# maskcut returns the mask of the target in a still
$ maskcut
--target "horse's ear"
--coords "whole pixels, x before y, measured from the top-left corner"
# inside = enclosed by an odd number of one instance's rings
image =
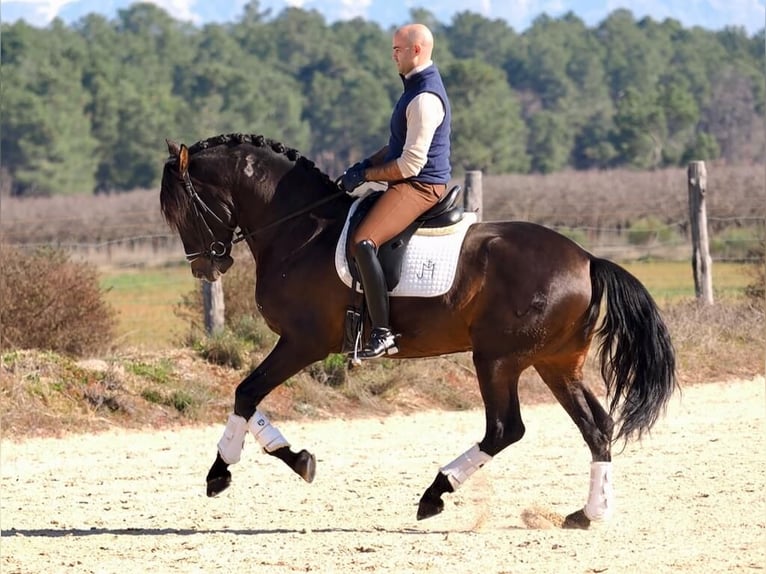
[[[171,140],[167,139],[166,138],[166,143],[168,147],[168,151],[170,156],[174,157],[178,157],[180,149],[179,144]]]
[[[178,154],[179,162],[179,173],[184,174],[188,171],[189,161],[189,156],[188,149],[185,144],[181,144]]]

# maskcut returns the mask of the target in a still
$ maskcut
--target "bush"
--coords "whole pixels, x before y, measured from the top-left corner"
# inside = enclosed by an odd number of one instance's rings
[[[29,252],[4,244],[0,248],[2,254],[0,261],[0,349],[35,349],[52,351],[72,356],[83,356],[103,351],[112,344],[116,322],[114,310],[105,302],[96,268],[90,264],[73,262],[64,252],[50,248]]]
[[[756,259],[756,263],[752,269],[752,282],[747,285],[745,293],[754,306],[760,305],[764,305],[764,298],[766,298],[766,239],[762,239],[756,248],[752,249],[748,255]]]
[[[631,223],[627,233],[628,242],[632,245],[646,245],[657,242],[666,243],[673,239],[674,231],[673,227],[665,224],[657,218],[652,216],[642,218],[638,219]]]
[[[237,245],[235,253],[236,264],[219,280],[223,282],[225,326],[224,332],[211,338],[205,336],[203,323],[203,301],[201,284],[193,291],[184,296],[175,311],[176,315],[189,322],[190,332],[185,341],[187,345],[200,349],[201,355],[213,363],[241,368],[244,362],[241,341],[257,349],[270,349],[275,344],[277,337],[268,327],[256,307],[254,291],[255,279],[255,266],[249,251]]]
[[[244,366],[246,353],[243,348],[243,343],[238,339],[229,331],[224,331],[199,342],[198,346],[199,354],[209,362],[217,365],[226,366],[236,369],[240,369]]]
[[[312,364],[308,369],[309,375],[315,380],[321,384],[327,385],[331,387],[340,387],[347,381],[347,371],[346,366],[347,358],[341,354],[331,354],[322,361]]]
[[[714,234],[710,240],[710,251],[711,255],[714,259],[745,260],[753,257],[754,252],[757,252],[758,236],[758,230],[753,227],[729,227]]]

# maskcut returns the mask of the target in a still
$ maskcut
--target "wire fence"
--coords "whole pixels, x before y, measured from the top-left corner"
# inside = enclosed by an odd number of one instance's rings
[[[678,261],[689,259],[692,254],[691,240],[688,236],[688,221],[679,221],[671,223],[639,228],[553,225],[548,226],[576,241],[595,255],[623,262],[651,259]],[[46,248],[65,251],[75,260],[88,262],[98,266],[129,268],[159,266],[185,263],[184,249],[177,235],[169,231],[165,233],[131,235],[98,241],[51,241],[14,243],[9,237],[5,237],[6,242],[26,250]],[[710,218],[711,223],[739,222],[737,225],[724,227],[721,233],[710,232],[711,252],[714,261],[753,263],[759,262],[758,248],[766,236],[766,218],[744,217]]]

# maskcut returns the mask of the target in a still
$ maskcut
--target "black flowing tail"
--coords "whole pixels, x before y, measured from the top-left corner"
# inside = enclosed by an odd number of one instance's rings
[[[610,414],[620,426],[614,440],[622,438],[628,440],[635,435],[639,440],[643,433],[650,430],[665,409],[666,405],[677,386],[674,350],[668,330],[651,295],[638,279],[615,263],[595,257],[591,259],[592,311],[598,312],[603,294],[606,289],[606,313],[601,325],[596,333],[600,340],[599,351],[602,376],[605,382]]]

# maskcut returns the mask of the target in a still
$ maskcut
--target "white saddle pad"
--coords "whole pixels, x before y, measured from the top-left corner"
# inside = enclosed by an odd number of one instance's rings
[[[464,214],[461,221],[449,227],[432,229],[419,229],[410,240],[403,258],[400,281],[394,290],[390,292],[390,296],[415,297],[432,297],[446,293],[452,285],[456,273],[458,258],[466,232],[470,226],[476,222],[478,216],[474,213],[469,212]],[[351,287],[353,279],[350,271],[345,249],[350,219],[363,197],[353,202],[336,248],[335,263],[338,274],[343,283]]]

